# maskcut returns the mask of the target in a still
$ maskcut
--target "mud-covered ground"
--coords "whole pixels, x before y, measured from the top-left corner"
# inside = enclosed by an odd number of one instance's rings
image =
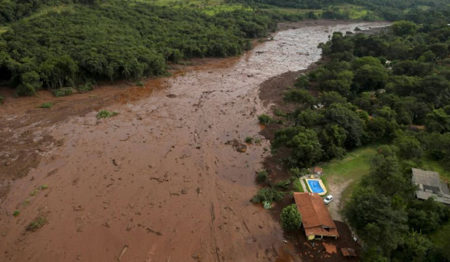
[[[6,96],[5,104],[0,106],[0,253],[3,261],[276,261],[300,260],[283,241],[283,234],[277,221],[265,210],[248,202],[258,188],[254,182],[255,171],[260,170],[262,161],[269,153],[269,143],[265,140],[242,148],[242,143],[247,136],[259,137],[260,127],[257,122],[257,115],[268,110],[258,96],[259,85],[266,80],[289,71],[300,71],[320,58],[319,42],[325,42],[333,31],[350,31],[357,27],[364,28],[384,25],[379,23],[336,24],[332,22],[316,24],[309,24],[276,33],[273,40],[265,42],[241,57],[210,60],[177,70],[172,77],[149,80],[144,87],[129,87],[129,82],[101,87],[91,92],[62,98],[53,98],[46,92],[42,92],[36,97],[14,99],[5,90],[0,91]],[[101,108],[120,113],[112,118],[98,120],[95,115]],[[50,101],[56,104],[50,109],[37,108],[41,103]]]

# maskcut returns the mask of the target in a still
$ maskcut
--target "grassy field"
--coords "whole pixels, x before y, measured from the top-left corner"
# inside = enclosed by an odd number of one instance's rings
[[[350,179],[358,180],[363,176],[369,173],[370,167],[370,162],[371,158],[375,155],[376,151],[374,146],[369,146],[358,149],[348,153],[343,159],[333,160],[322,166],[323,170],[324,176],[328,181],[331,177],[335,183],[341,183]]]
[[[327,189],[329,181],[331,180],[336,184],[340,184],[348,180],[352,180],[348,187],[343,190],[342,199],[347,199],[354,190],[363,176],[369,174],[370,170],[370,164],[371,158],[375,155],[377,146],[370,146],[358,149],[347,154],[343,159],[337,160],[333,160],[323,165],[323,174],[322,179]],[[448,182],[450,181],[450,171],[444,169],[439,162],[431,160],[422,160],[418,167],[422,169],[435,171],[439,173],[442,179]]]
[[[351,194],[363,176],[369,174],[370,170],[370,162],[372,158],[376,153],[375,146],[368,146],[353,151],[347,154],[343,159],[337,160],[333,160],[329,162],[322,166],[324,175],[321,177],[324,183],[327,188],[330,186],[328,184],[331,179],[335,184],[340,184],[346,182],[344,181],[353,180],[343,191],[341,197],[341,201],[344,202]]]
[[[450,257],[450,248],[449,250],[450,244],[450,222],[446,224],[441,228],[432,234],[430,236],[431,241],[434,243],[437,248],[441,250],[446,257]]]
[[[355,5],[347,4],[340,4],[342,5],[333,6],[338,9],[340,13],[349,17],[349,19],[356,20],[362,19],[368,15],[370,11],[368,10],[364,7]]]

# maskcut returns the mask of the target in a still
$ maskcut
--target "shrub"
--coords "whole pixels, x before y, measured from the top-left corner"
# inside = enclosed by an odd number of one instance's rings
[[[275,187],[282,190],[287,190],[289,187],[291,183],[290,179],[288,179],[280,181],[275,184]]]
[[[38,216],[29,224],[28,225],[26,228],[27,231],[36,231],[42,227],[47,223],[47,219],[46,218],[42,216]]]
[[[0,95],[0,104],[3,104],[4,102],[4,97]]]
[[[42,87],[42,83],[40,80],[39,74],[35,71],[31,71],[21,74],[20,77],[21,84],[18,85],[16,91],[19,96],[29,96],[33,95]]]
[[[19,210],[15,210],[13,213],[13,216],[16,217],[20,215],[20,211]]]
[[[53,104],[52,102],[46,102],[42,104],[41,103],[40,108],[50,108],[54,105]]]
[[[286,113],[281,110],[277,108],[275,109],[273,110],[275,111],[273,111],[276,116],[282,117],[286,117],[287,115]]]
[[[90,82],[88,82],[84,84],[77,87],[77,91],[80,93],[85,93],[93,90],[93,84]]]
[[[248,144],[252,144],[253,142],[253,138],[248,136],[248,137],[245,138],[245,142]]]
[[[268,177],[268,172],[266,170],[262,170],[258,172],[257,171],[256,181],[259,183],[265,183],[267,181]]]
[[[54,89],[52,90],[52,94],[56,97],[60,97],[72,95],[73,93],[73,89],[69,87],[65,88]]]
[[[261,124],[265,125],[269,124],[273,121],[271,117],[265,114],[261,114],[263,115],[258,116],[258,119]]]
[[[254,203],[261,203],[265,201],[270,202],[279,201],[284,198],[284,193],[273,188],[267,187],[259,190],[257,193],[251,200]]]
[[[296,204],[292,204],[282,209],[280,217],[280,219],[283,230],[287,232],[292,232],[300,229],[302,223],[302,219],[300,213],[298,212]]]
[[[96,119],[107,118],[112,117],[117,115],[118,114],[117,112],[113,112],[105,110],[102,110],[98,112],[96,116],[98,118]]]
[[[309,173],[309,171],[303,168],[301,169],[297,167],[293,168],[292,168],[289,170],[292,175],[298,178],[299,178]]]
[[[284,94],[284,100],[288,102],[302,103],[308,105],[312,105],[316,103],[316,99],[312,96],[308,90],[295,88],[296,89],[291,89]]]

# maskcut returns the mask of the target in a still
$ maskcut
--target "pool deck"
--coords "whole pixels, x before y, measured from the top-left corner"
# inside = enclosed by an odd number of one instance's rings
[[[324,184],[322,180],[319,178],[315,178],[317,177],[312,178],[311,176],[304,176],[306,177],[301,177],[300,180],[302,186],[304,190],[304,192],[312,192],[314,193],[310,186],[308,182],[308,180],[311,180],[318,181],[318,182],[323,190],[324,191],[320,193],[316,193],[322,196],[326,194],[327,194],[327,189]]]

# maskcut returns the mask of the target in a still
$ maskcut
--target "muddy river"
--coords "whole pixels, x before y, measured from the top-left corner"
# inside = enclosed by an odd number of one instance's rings
[[[382,27],[383,23],[315,24],[310,22],[296,29],[288,29],[274,34],[273,40],[259,44],[251,51],[238,58],[210,60],[200,65],[187,67],[170,77],[150,81],[143,87],[126,88],[104,87],[89,93],[56,99],[43,92],[39,97],[14,99],[9,97],[0,108],[0,149],[1,165],[0,170],[2,194],[0,216],[0,255],[2,261],[275,261],[280,255],[283,244],[283,233],[278,223],[266,210],[249,202],[259,187],[254,183],[255,171],[259,170],[271,147],[267,141],[247,146],[246,152],[238,152],[230,141],[244,141],[247,136],[258,138],[260,129],[256,117],[267,110],[258,97],[258,87],[263,81],[286,72],[304,69],[320,58],[319,42],[325,42],[333,31],[352,31],[356,28]],[[112,118],[97,120],[96,115],[100,108],[120,113]],[[51,100],[57,102],[52,109],[35,108],[40,103]],[[26,230],[27,226],[34,221],[36,230]]]

